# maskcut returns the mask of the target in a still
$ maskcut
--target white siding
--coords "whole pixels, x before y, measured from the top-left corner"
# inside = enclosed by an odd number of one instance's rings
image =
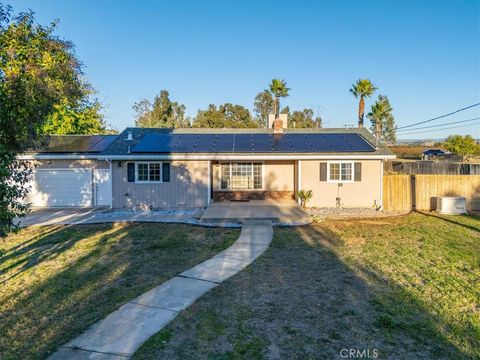
[[[113,208],[137,209],[160,208],[205,207],[208,203],[208,161],[172,161],[170,168],[170,182],[162,183],[142,183],[128,182],[127,171],[127,165],[128,161],[113,161],[112,166],[113,196]]]
[[[301,165],[301,184],[300,189],[307,190],[313,190],[313,197],[307,206],[318,207],[335,207],[337,195],[341,200],[342,206],[347,207],[374,207],[375,201],[380,202],[382,189],[382,169],[380,160],[371,160],[353,161],[362,163],[362,177],[360,181],[344,183],[340,186],[336,183],[331,183],[324,181],[320,181],[320,163],[327,161],[309,160],[302,160]]]

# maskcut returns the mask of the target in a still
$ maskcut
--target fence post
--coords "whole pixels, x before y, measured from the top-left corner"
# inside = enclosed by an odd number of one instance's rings
[[[412,208],[411,210],[415,211],[416,209],[416,177],[415,175],[411,175],[411,200]]]

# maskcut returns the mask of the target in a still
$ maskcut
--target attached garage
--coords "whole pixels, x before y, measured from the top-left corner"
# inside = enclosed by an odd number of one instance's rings
[[[27,200],[32,206],[41,207],[88,207],[92,206],[93,195],[92,188],[92,173],[90,169],[74,168],[76,169],[39,169],[35,171],[31,191]]]
[[[23,201],[37,207],[110,207],[112,203],[111,167],[109,162],[105,160],[98,160],[97,156],[116,139],[116,135],[64,135],[58,136],[52,135],[44,148],[32,153],[26,153],[22,158],[26,160],[35,160],[35,168],[29,194]]]

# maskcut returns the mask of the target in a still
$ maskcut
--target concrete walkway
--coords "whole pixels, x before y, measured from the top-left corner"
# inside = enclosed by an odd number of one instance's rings
[[[55,353],[50,356],[50,360],[67,359],[123,359],[131,357],[136,350],[149,338],[160,330],[197,299],[211,289],[240,271],[250,264],[268,248],[273,236],[273,229],[271,221],[250,220],[244,223],[239,237],[233,245],[224,251],[143,294],[120,307],[120,308],[95,324],[82,334],[63,346]]]

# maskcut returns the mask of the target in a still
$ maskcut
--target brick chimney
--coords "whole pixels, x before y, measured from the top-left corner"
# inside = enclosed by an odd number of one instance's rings
[[[274,134],[283,134],[283,121],[279,118],[278,118],[273,121],[273,129]]]
[[[283,133],[283,129],[286,129],[288,126],[288,115],[286,114],[279,114],[279,117],[275,119],[275,114],[269,114],[268,125],[269,128],[273,128],[274,129],[274,133]]]

